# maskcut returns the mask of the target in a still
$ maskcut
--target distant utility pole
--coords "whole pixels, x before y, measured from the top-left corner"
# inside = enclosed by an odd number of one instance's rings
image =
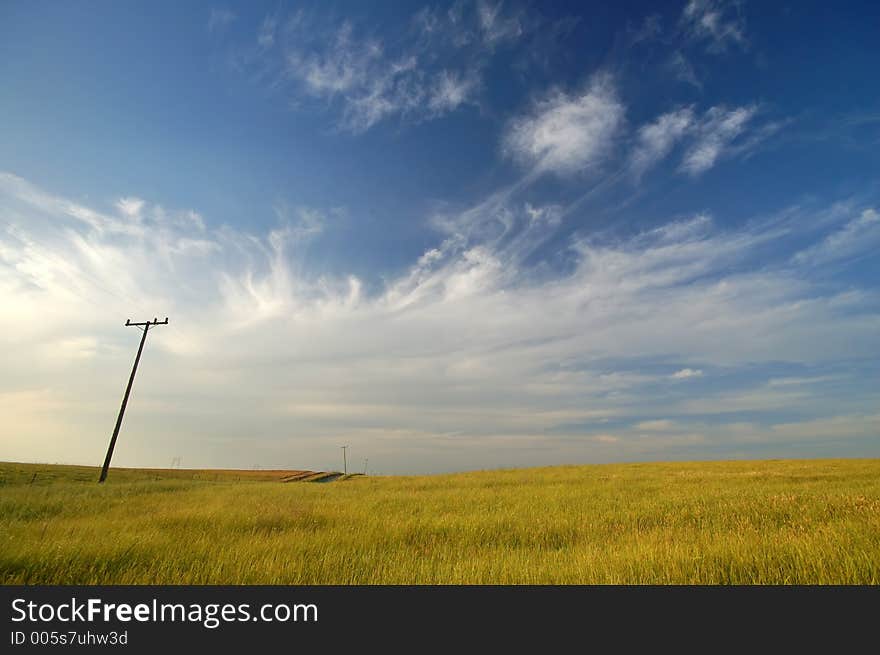
[[[363,474],[366,475],[367,470],[368,458],[365,458],[364,461],[364,469]]]
[[[348,475],[347,474],[347,456],[346,452],[348,447],[347,445],[345,446],[341,446],[342,451],[343,449],[344,463],[344,474]]]
[[[141,329],[143,333],[131,373],[108,449],[99,479],[99,483],[103,483],[106,479],[110,463],[124,414],[131,390],[148,331],[151,326],[164,325],[168,324],[167,316],[164,321],[160,322],[155,318],[151,321],[136,323],[132,323],[129,318],[124,325],[137,327]]]

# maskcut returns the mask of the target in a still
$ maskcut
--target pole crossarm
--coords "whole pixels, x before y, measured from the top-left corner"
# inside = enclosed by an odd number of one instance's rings
[[[155,318],[151,321],[139,322],[132,322],[128,318],[125,324],[127,326],[135,326],[141,328],[143,333],[123,399],[99,478],[99,483],[103,483],[106,479],[110,463],[122,422],[123,417],[130,394],[139,362],[144,346],[148,331],[151,327],[168,324],[168,316],[162,322]]]

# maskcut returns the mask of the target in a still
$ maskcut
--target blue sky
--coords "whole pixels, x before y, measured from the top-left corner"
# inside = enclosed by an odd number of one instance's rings
[[[697,0],[668,3],[498,3],[482,1],[447,3],[7,3],[0,11],[0,351],[5,364],[0,375],[0,459],[100,464],[139,334],[122,326],[125,320],[169,316],[172,325],[152,332],[114,459],[117,465],[166,465],[179,456],[186,466],[338,468],[340,444],[376,473],[410,473],[567,463],[744,457],[880,456],[880,263],[880,98],[876,3],[768,3]]]

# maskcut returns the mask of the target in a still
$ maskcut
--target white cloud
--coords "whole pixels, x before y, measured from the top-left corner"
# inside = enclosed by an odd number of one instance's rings
[[[278,25],[278,19],[274,16],[267,16],[264,19],[260,27],[257,38],[258,45],[262,48],[271,48],[275,42],[275,35]]]
[[[503,1],[493,4],[487,0],[477,0],[477,12],[481,31],[486,42],[490,44],[503,41],[514,40],[523,34],[523,27],[518,16],[504,16],[502,11]]]
[[[142,234],[142,228],[127,221],[120,221],[116,218],[99,212],[75,202],[46,194],[36,187],[25,180],[10,173],[0,172],[0,192],[7,193],[16,197],[42,212],[69,219],[76,223],[89,227],[101,234],[111,232],[130,234]]]
[[[672,374],[670,377],[674,379],[686,379],[702,377],[703,375],[702,370],[688,368],[684,368]]]
[[[766,139],[779,130],[786,121],[771,121],[758,126],[752,126],[759,109],[755,105],[730,109],[720,106],[711,107],[700,116],[690,107],[679,108],[663,114],[639,128],[630,160],[630,168],[637,177],[668,156],[679,143],[687,144],[678,169],[694,177],[712,168],[718,161],[727,158],[748,156]]]
[[[208,31],[214,33],[221,33],[237,18],[236,14],[230,10],[223,8],[212,8],[210,12],[208,23]]]
[[[466,106],[478,104],[483,72],[497,51],[520,40],[530,29],[526,12],[480,0],[474,3],[460,3],[445,11],[425,7],[412,17],[409,28],[392,38],[376,35],[369,25],[345,20],[336,23],[301,10],[286,16],[276,13],[266,16],[257,30],[255,42],[236,46],[232,57],[235,67],[278,93],[287,94],[290,106],[329,109],[337,115],[337,128],[358,134],[392,119],[417,122],[437,119]]]
[[[740,107],[729,111],[723,107],[717,106],[709,109],[705,114],[698,129],[696,140],[684,155],[681,168],[692,176],[698,175],[713,167],[718,160],[725,156],[733,141],[745,132],[748,123],[754,116],[757,110],[756,106]]]
[[[707,43],[708,52],[719,53],[725,51],[729,45],[735,44],[742,48],[746,48],[748,44],[745,32],[745,20],[741,10],[741,4],[735,1],[721,0],[689,0],[682,11],[681,22],[689,36],[695,40]]]
[[[485,54],[492,54],[494,50],[517,43],[530,32],[534,32],[540,23],[540,17],[536,14],[502,1],[494,3],[489,0],[481,0],[469,1],[464,0],[455,2],[447,11],[439,8],[424,7],[413,16],[412,22],[423,39],[435,43],[445,41],[460,50],[467,48],[478,49]]]
[[[853,437],[875,439],[880,432],[880,414],[847,415],[838,415],[806,421],[774,424],[771,428],[776,435],[790,439],[798,440],[806,438],[838,440]]]
[[[800,389],[784,389],[772,388],[767,385],[761,385],[735,390],[710,393],[700,396],[694,395],[682,401],[677,408],[680,414],[708,415],[743,412],[760,412],[804,409],[806,404],[816,401],[816,395]]]
[[[640,174],[667,156],[672,149],[683,137],[694,124],[694,116],[692,108],[686,107],[660,115],[654,122],[644,125],[638,130],[636,147],[632,157],[632,167],[636,174]]]
[[[667,61],[666,66],[675,76],[679,80],[688,84],[702,91],[702,85],[693,66],[681,51],[675,51]]]
[[[784,387],[817,384],[830,381],[840,380],[841,376],[829,376],[795,377],[773,378],[768,381],[767,385],[771,387]]]
[[[479,87],[479,74],[477,70],[467,72],[443,69],[429,76],[418,53],[402,53],[396,56],[388,54],[382,40],[356,36],[352,24],[345,23],[335,32],[333,48],[317,49],[308,47],[308,43],[288,43],[286,47],[285,76],[300,83],[303,89],[312,96],[342,102],[342,127],[356,133],[362,132],[393,116],[427,119],[442,116],[473,100]]]
[[[134,197],[123,197],[118,200],[116,204],[117,208],[125,215],[135,219],[139,218],[145,203],[142,199]]]
[[[783,456],[795,445],[811,455],[815,455],[814,444],[824,448],[818,452],[839,452],[844,443],[862,442],[866,444],[875,438],[880,424],[880,415],[870,412],[856,412],[847,414],[835,413],[826,418],[798,420],[783,423],[775,422],[767,424],[747,421],[721,422],[690,419],[682,422],[648,421],[634,425],[632,429],[617,430],[619,451],[638,453],[643,457],[649,453],[656,457],[671,452],[699,452],[700,445],[711,445],[711,452],[716,458],[719,452],[742,457],[750,454],[755,445],[760,447],[760,456],[766,457],[769,450],[776,456]],[[862,446],[864,452],[874,452],[870,447]]]
[[[624,123],[625,107],[618,98],[610,78],[604,75],[596,75],[584,92],[570,95],[557,91],[537,104],[531,113],[514,119],[508,127],[503,146],[506,153],[516,160],[532,167],[539,172],[549,172],[565,175],[596,168],[610,156],[615,137]]]
[[[95,356],[99,347],[97,339],[93,336],[81,336],[83,337],[65,338],[61,338],[44,343],[39,350],[39,355],[47,359],[52,359],[57,361],[78,360],[88,359]]]
[[[333,465],[322,459],[342,437],[394,471],[479,467],[496,461],[494,448],[503,449],[516,465],[628,456],[743,436],[708,426],[697,428],[663,424],[653,417],[789,409],[814,412],[823,407],[855,417],[877,403],[876,392],[850,385],[839,395],[809,385],[765,386],[721,394],[700,385],[679,386],[640,362],[679,361],[746,370],[757,362],[792,362],[804,367],[877,354],[880,316],[870,290],[847,298],[811,281],[808,271],[784,262],[752,268],[755,251],[780,235],[775,223],[723,232],[704,217],[673,223],[623,240],[579,238],[570,245],[571,268],[551,274],[530,268],[529,257],[558,224],[558,208],[528,204],[502,194],[448,219],[449,230],[405,271],[371,292],[357,276],[329,277],[303,267],[305,250],[324,225],[320,212],[279,207],[279,227],[264,235],[192,221],[189,211],[161,210],[146,200],[141,209],[145,229],[133,230],[130,219],[81,206],[8,175],[0,177],[0,336],[6,388],[49,391],[64,410],[31,407],[24,422],[0,425],[7,458],[36,458],[53,444],[61,457],[99,462],[117,408],[105,399],[117,397],[137,338],[121,326],[125,318],[169,316],[172,324],[152,334],[118,455],[120,464],[160,464],[178,454],[198,465],[268,464],[321,468]],[[747,437],[772,440],[777,431],[756,424]],[[608,417],[637,426],[635,432],[601,427]],[[700,368],[673,373],[679,380],[696,377]]]
[[[676,428],[676,423],[667,419],[662,419],[658,420],[652,420],[639,422],[634,426],[637,430],[644,431],[651,431],[649,432],[658,431],[663,432],[672,430]]]
[[[480,82],[476,77],[461,77],[457,73],[444,70],[436,78],[435,84],[429,93],[428,107],[435,113],[440,114],[452,111],[475,96],[475,92]]]
[[[819,265],[832,263],[876,253],[880,245],[880,214],[874,208],[869,208],[862,211],[860,215],[846,223],[842,228],[829,234],[824,240],[796,254],[794,259],[797,263],[804,264]]]
[[[648,14],[643,20],[639,28],[633,28],[627,25],[627,42],[630,47],[643,42],[652,42],[662,35],[663,30],[661,18],[659,14]]]

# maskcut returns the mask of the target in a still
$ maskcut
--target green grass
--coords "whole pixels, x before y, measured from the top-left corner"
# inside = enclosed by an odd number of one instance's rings
[[[454,583],[880,584],[880,460],[813,460],[571,466],[417,477],[352,477],[327,484],[280,483],[281,472],[112,470],[106,485],[96,485],[97,469],[0,463],[0,581],[4,584],[442,584]]]

